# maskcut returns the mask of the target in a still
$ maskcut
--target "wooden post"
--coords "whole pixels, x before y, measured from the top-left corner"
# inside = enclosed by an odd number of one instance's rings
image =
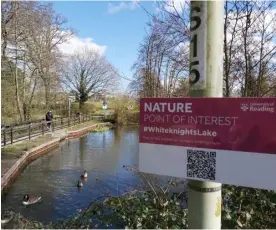
[[[11,144],[13,144],[13,129],[11,125],[10,129],[11,135]]]
[[[61,128],[63,128],[63,118],[61,116]]]
[[[70,117],[68,117],[68,127],[70,127]]]
[[[44,123],[43,120],[41,126],[42,124],[42,135],[44,135]]]
[[[5,127],[3,131],[4,141],[4,147],[6,144],[6,129]]]
[[[31,138],[31,125],[30,123],[28,127],[29,129],[29,142]]]

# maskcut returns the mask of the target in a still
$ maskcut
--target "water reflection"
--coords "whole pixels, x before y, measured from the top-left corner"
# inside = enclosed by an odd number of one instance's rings
[[[123,164],[134,165],[138,163],[138,127],[131,126],[129,127],[122,127],[102,133],[91,133],[79,139],[68,140],[63,142],[59,148],[31,163],[25,170],[9,190],[2,203],[2,209],[11,208],[27,217],[42,221],[54,221],[58,219],[65,218],[74,213],[79,209],[86,208],[91,200],[99,197],[109,192],[113,195],[118,195],[135,186],[139,183],[139,179],[133,176],[131,172],[124,170]],[[24,193],[28,193],[42,196],[42,202],[28,207],[22,206],[22,201]],[[82,188],[78,189],[76,185],[85,168],[88,172],[88,179],[83,181],[84,185]]]

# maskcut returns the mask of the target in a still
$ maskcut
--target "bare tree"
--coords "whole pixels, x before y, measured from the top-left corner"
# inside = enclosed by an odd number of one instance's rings
[[[275,1],[225,1],[224,33],[224,95],[228,97],[233,95],[240,96],[267,96],[275,93],[275,67],[276,63],[275,59],[276,51],[275,36],[276,38]],[[149,96],[154,97],[163,96],[167,97],[180,95],[184,96],[185,94],[180,93],[182,88],[185,93],[187,86],[187,80],[189,73],[189,27],[190,19],[189,17],[190,5],[187,1],[159,1],[157,4],[158,12],[152,15],[145,10],[151,20],[148,24],[149,34],[142,42],[134,68],[135,72],[133,81],[130,86],[141,96]],[[143,8],[142,4],[139,5]]]
[[[44,85],[46,106],[48,107],[50,104],[50,92],[52,85],[54,73],[57,71],[59,60],[59,52],[58,45],[63,43],[67,41],[73,34],[72,30],[63,27],[67,20],[59,14],[56,14],[52,7],[52,4],[46,4],[48,5],[34,3],[25,6],[33,9],[32,14],[27,13],[24,18],[25,22],[24,23],[26,27],[24,33],[24,44],[26,48],[29,60],[32,64],[37,70],[39,75],[42,80]]]
[[[239,95],[244,96],[265,96],[269,91],[275,87],[271,78],[275,77],[273,65],[275,67],[275,61],[273,61],[276,53],[276,45],[274,40],[276,36],[276,30],[275,11],[272,9],[276,6],[274,1],[243,1],[245,2],[237,1],[229,3],[227,1],[225,7],[226,9],[225,26],[224,53],[225,55],[224,70],[225,90],[226,96],[230,96],[231,89],[233,91],[234,87],[239,89]]]
[[[1,35],[2,41],[1,45],[2,49],[2,63],[5,69],[4,80],[6,76],[12,77],[14,82],[7,83],[15,93],[15,103],[20,120],[26,120],[30,118],[30,109],[38,85],[44,88],[46,104],[47,108],[49,106],[50,90],[54,91],[59,79],[57,75],[59,62],[61,55],[57,46],[66,41],[72,36],[72,31],[62,27],[66,21],[61,15],[55,13],[51,4],[45,4],[36,2],[16,1],[14,2],[2,2],[1,8],[2,16],[2,21],[1,25],[2,31]],[[10,73],[6,73],[8,69]]]
[[[14,18],[16,14],[16,10],[18,6],[19,5],[14,2],[10,1],[1,1],[1,42],[2,58],[4,58],[6,54],[5,52],[7,47],[9,31],[9,26]]]
[[[84,49],[76,52],[65,61],[64,67],[64,71],[62,77],[62,82],[65,86],[68,89],[75,92],[77,97],[79,101],[80,111],[82,108],[84,103],[88,100],[89,96],[92,96],[96,94],[102,94],[110,92],[115,89],[116,85],[118,81],[119,74],[112,65],[112,64],[107,61],[106,58],[94,50]]]
[[[175,41],[174,37],[175,33],[172,32],[170,27],[153,17],[151,22],[149,24],[149,33],[145,38],[140,48],[137,60],[133,67],[135,71],[134,81],[131,86],[135,87],[140,86],[140,94],[146,97],[157,97],[162,96],[169,97],[178,85],[178,81],[183,78],[186,78],[188,73],[188,60],[189,52],[182,41],[186,39],[185,36],[178,34],[180,40]],[[140,82],[140,84],[136,83]]]

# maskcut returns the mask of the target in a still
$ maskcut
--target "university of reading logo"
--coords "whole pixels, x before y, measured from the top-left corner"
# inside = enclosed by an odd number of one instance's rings
[[[240,110],[247,111],[249,108],[248,104],[246,104],[242,103],[240,108],[242,109]]]
[[[245,112],[245,111],[260,112],[267,112],[274,113],[275,109],[275,104],[274,102],[272,103],[248,103],[250,104],[245,103],[241,103],[241,107],[240,105],[241,110]]]

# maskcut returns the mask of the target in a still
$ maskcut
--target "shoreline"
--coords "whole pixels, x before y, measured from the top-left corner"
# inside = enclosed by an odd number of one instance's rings
[[[95,124],[76,130],[69,131],[65,129],[61,130],[59,130],[53,133],[53,139],[33,148],[32,148],[24,153],[21,154],[21,155],[2,177],[1,180],[1,192],[5,192],[26,167],[28,165],[33,161],[41,156],[58,147],[63,140],[77,138],[81,137],[88,133],[95,128],[103,126],[108,126],[112,124],[109,122],[103,122]]]

